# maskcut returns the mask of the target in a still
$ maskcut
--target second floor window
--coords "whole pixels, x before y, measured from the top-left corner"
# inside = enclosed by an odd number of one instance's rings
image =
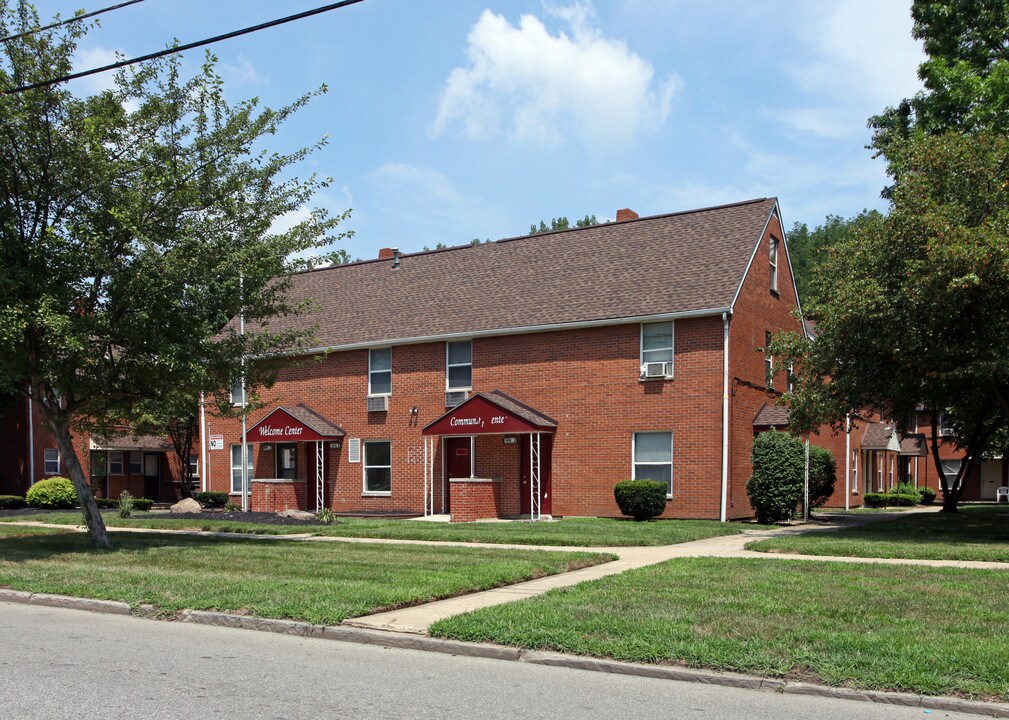
[[[765,360],[765,382],[768,387],[773,387],[774,367],[774,359],[771,350],[771,343],[772,337],[770,332],[765,332],[765,344],[764,348]]]
[[[238,378],[233,384],[230,392],[231,402],[233,406],[243,406],[245,402],[243,397],[244,393],[244,383],[242,378]]]
[[[469,390],[472,386],[472,341],[448,342],[446,349],[447,357],[446,374],[447,390]]]
[[[369,395],[392,395],[392,348],[382,348],[380,349],[373,349],[369,351]]]
[[[647,323],[641,325],[641,343],[640,356],[642,377],[673,377],[673,322],[669,322]]]

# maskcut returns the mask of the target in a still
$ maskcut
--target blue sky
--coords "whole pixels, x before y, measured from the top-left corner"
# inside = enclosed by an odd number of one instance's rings
[[[773,195],[780,199],[784,223],[820,224],[828,213],[849,216],[864,208],[884,208],[878,193],[886,182],[882,163],[865,150],[867,117],[917,91],[921,47],[910,38],[909,0],[744,0],[445,1],[366,0],[362,4],[215,45],[231,98],[257,97],[275,107],[325,83],[330,91],[298,114],[273,141],[280,150],[329,136],[329,144],[299,170],[331,177],[334,183],[316,201],[334,212],[354,210],[346,226],[357,234],[343,245],[354,257],[371,258],[385,245],[411,252],[440,242],[452,245],[524,234],[532,223],[558,216],[612,218],[624,206],[649,215]],[[324,1],[148,0],[109,14],[79,47],[77,70],[106,63],[119,51],[131,57],[163,48],[173,37],[188,42],[314,7]],[[113,4],[38,0],[43,17]],[[76,81],[75,89],[85,94],[108,81],[100,77]],[[202,51],[191,51],[185,60],[191,68],[202,60]]]

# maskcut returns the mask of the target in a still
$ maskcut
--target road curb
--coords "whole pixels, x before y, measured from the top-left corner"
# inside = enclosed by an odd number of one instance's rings
[[[581,656],[435,638],[424,635],[358,628],[350,626],[325,626],[297,621],[262,618],[208,611],[184,610],[177,617],[178,621],[196,624],[396,648],[517,662],[587,671],[688,682],[760,691],[858,701],[963,713],[999,718],[1009,718],[1009,704],[975,701],[945,696],[926,696],[917,694],[856,689],[675,666],[638,664]],[[153,606],[143,605],[133,610],[127,603],[0,589],[0,601],[119,615],[131,615],[147,619],[160,620]]]

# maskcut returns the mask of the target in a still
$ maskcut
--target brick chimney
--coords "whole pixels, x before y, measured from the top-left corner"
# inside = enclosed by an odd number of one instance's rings
[[[627,208],[617,210],[616,217],[616,222],[621,222],[640,218],[638,214],[632,210]]]
[[[396,248],[381,248],[379,251],[378,259],[382,260],[387,259],[393,259],[396,252]]]

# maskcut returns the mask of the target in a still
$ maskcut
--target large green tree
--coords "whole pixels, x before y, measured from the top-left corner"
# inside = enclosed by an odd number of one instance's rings
[[[301,345],[306,335],[270,332],[269,319],[302,310],[286,301],[286,275],[306,264],[291,257],[332,242],[331,231],[339,220],[318,210],[286,232],[272,232],[276,219],[304,207],[324,180],[292,176],[292,167],[316,146],[287,153],[268,152],[264,143],[314,92],[279,110],[262,109],[255,100],[229,104],[211,55],[193,78],[183,78],[178,60],[157,62],[117,74],[113,90],[77,98],[65,83],[0,95],[0,389],[29,394],[46,418],[79,498],[94,545],[111,546],[72,440],[74,430],[90,430],[107,436],[182,388],[224,390],[234,378],[243,356],[272,356]],[[76,23],[56,30],[35,32],[4,44],[0,57],[0,85],[9,90],[69,73],[76,44],[89,28]],[[30,4],[22,1],[0,5],[0,31],[5,35],[39,29],[40,21]],[[242,335],[227,320],[241,313],[261,330]],[[249,384],[268,380],[269,364],[250,364]]]
[[[997,451],[1009,421],[1009,294],[1009,136],[982,131],[972,134],[921,135],[892,148],[891,164],[900,176],[888,215],[869,218],[852,237],[831,248],[813,276],[814,298],[804,309],[817,324],[817,337],[812,341],[795,335],[780,337],[777,347],[797,364],[799,381],[791,399],[793,423],[804,430],[828,420],[840,429],[848,412],[875,411],[901,421],[921,406],[945,413],[955,444],[964,451],[964,461],[955,477],[946,477],[939,461],[939,430],[933,418],[930,444],[944,494],[944,511],[955,511],[972,467],[987,454]]]
[[[810,230],[806,223],[795,223],[788,235],[788,249],[800,301],[804,304],[809,300],[812,287],[810,282],[813,268],[817,266],[825,250],[851,237],[861,223],[878,214],[878,211],[864,210],[850,218],[846,219],[838,215],[828,215],[823,223]]]

